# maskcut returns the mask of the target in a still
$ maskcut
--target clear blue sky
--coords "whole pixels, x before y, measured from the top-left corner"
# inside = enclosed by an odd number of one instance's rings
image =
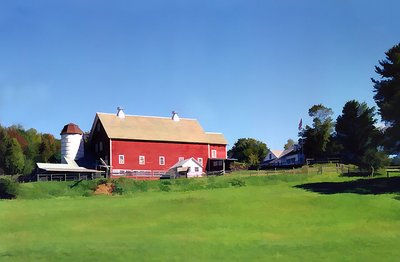
[[[65,123],[74,122],[84,130],[89,131],[96,112],[116,112],[116,106],[124,106],[126,114],[168,116],[175,109],[182,117],[197,118],[206,131],[223,131],[231,147],[239,137],[253,137],[265,142],[271,149],[281,149],[288,138],[296,139],[299,120],[303,117],[303,124],[309,124],[308,110],[313,104],[322,103],[334,110],[336,119],[346,101],[356,99],[374,106],[371,77],[377,77],[373,68],[384,56],[384,52],[400,41],[399,1],[294,1],[205,0],[157,1],[74,1],[6,0],[0,2],[0,123],[5,126],[19,124],[58,136]]]

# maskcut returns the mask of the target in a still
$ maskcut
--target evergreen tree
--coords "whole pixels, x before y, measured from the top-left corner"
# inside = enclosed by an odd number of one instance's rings
[[[400,42],[386,52],[386,59],[379,62],[379,66],[375,66],[376,73],[380,75],[382,79],[378,80],[373,79],[375,96],[374,97],[376,103],[377,103],[382,120],[386,122],[387,128],[385,131],[385,148],[394,153],[400,153],[400,77]]]
[[[378,159],[382,157],[378,153],[378,147],[380,143],[381,133],[375,126],[376,121],[375,116],[375,110],[373,107],[369,108],[366,103],[360,103],[357,101],[353,100],[347,102],[344,106],[341,114],[337,119],[335,127],[336,134],[335,139],[341,146],[340,152],[342,160],[346,163],[351,163],[366,168],[373,167],[378,168],[382,161],[375,161],[374,157]]]
[[[7,175],[11,175],[22,174],[24,167],[24,163],[25,159],[21,147],[18,142],[16,138],[12,138],[9,142],[7,146],[7,148],[5,156],[5,161],[4,170]]]

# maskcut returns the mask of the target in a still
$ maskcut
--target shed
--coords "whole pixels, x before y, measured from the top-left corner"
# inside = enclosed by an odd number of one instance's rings
[[[179,161],[175,164],[168,170],[167,174],[174,178],[184,177],[188,178],[197,177],[202,177],[203,173],[203,168],[201,164],[193,158],[190,158]]]

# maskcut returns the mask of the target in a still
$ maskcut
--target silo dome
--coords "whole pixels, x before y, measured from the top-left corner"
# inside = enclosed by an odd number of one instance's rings
[[[74,123],[70,123],[65,125],[60,134],[61,136],[61,162],[66,164],[65,158],[72,160],[76,160],[84,157],[84,153],[83,134],[82,130]]]

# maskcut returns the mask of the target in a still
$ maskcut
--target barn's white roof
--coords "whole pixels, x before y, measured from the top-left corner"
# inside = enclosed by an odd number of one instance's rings
[[[54,163],[37,163],[37,167],[45,171],[52,172],[70,172],[85,173],[102,172],[97,170],[92,169],[88,169],[83,167],[78,166],[75,161],[67,159],[66,158],[67,163],[66,164]]]

